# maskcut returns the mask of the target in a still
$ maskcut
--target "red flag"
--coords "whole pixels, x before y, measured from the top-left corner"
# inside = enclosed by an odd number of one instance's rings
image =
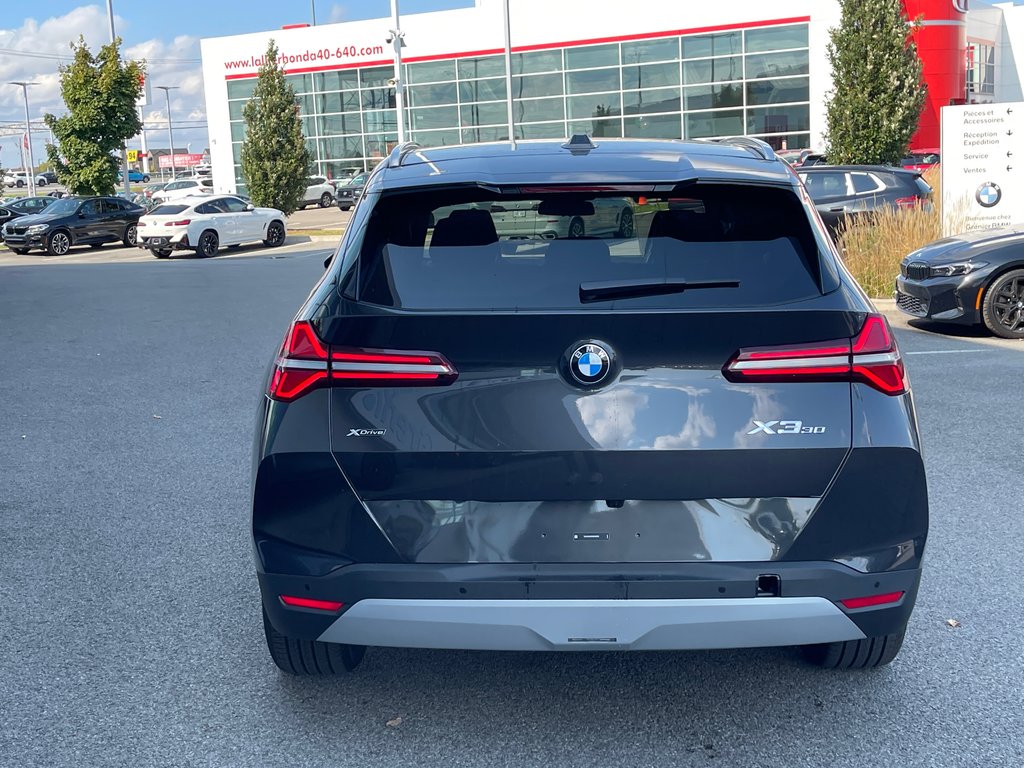
[[[23,148],[27,150],[29,147],[29,137],[28,133],[24,133],[23,136]]]

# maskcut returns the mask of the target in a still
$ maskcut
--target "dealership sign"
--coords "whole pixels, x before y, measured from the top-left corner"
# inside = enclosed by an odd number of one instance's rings
[[[192,153],[186,154],[184,153],[174,154],[174,159],[173,166],[177,168],[193,167],[203,163],[203,155]],[[159,157],[159,168],[163,169],[173,167],[170,155],[163,155]]]
[[[1024,222],[1024,181],[1020,172],[1024,169],[1024,103],[949,106],[942,108],[941,171],[944,233],[950,234],[1004,226]]]

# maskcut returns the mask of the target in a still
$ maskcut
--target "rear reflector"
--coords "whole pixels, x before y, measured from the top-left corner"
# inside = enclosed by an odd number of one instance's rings
[[[292,325],[283,343],[268,388],[268,395],[276,400],[291,401],[320,386],[425,386],[450,384],[458,377],[457,371],[442,355],[432,352],[336,348],[325,345],[308,322],[300,321]]]
[[[856,609],[896,603],[900,601],[905,593],[902,591],[894,592],[871,596],[846,599],[840,601],[843,606],[848,609]]]
[[[886,320],[881,315],[869,315],[859,333],[853,338],[819,343],[739,350],[723,370],[723,376],[732,381],[762,381],[789,382],[812,381],[861,381],[888,395],[899,395],[907,391],[908,384],[900,355]]]
[[[292,607],[298,607],[314,609],[334,612],[339,610],[343,607],[344,603],[335,601],[321,600],[296,596],[280,595],[281,602]]]

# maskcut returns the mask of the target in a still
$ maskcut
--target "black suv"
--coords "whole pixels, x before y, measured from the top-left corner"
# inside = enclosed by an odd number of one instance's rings
[[[268,646],[275,662],[288,673],[315,674],[355,668],[366,646],[509,650],[639,650],[803,645],[811,661],[829,667],[873,667],[896,657],[917,594],[928,525],[926,484],[909,383],[890,327],[848,275],[794,173],[762,142],[744,137],[716,143],[591,139],[582,136],[565,143],[484,144],[428,149],[402,144],[373,172],[339,249],[288,329],[268,372],[254,443],[252,528]],[[592,225],[608,201],[628,202],[634,216],[628,233]],[[553,222],[546,236],[517,226],[517,211]],[[583,235],[556,224],[581,218]]]
[[[39,196],[31,197],[27,196],[0,206],[0,241],[3,241],[3,225],[17,218],[43,212],[48,206],[54,202],[55,198],[48,196]]]
[[[802,166],[796,169],[826,226],[834,235],[844,223],[865,213],[885,208],[903,208],[926,207],[931,205],[932,189],[921,176],[921,171],[887,166],[841,166],[816,165],[808,167]]]
[[[145,213],[145,209],[129,201],[116,197],[66,197],[54,201],[42,213],[22,217],[3,225],[3,235],[8,246],[14,253],[23,254],[34,248],[45,249],[49,255],[65,255],[71,247],[78,245],[100,246],[106,243],[121,241],[127,246],[136,246],[138,219]]]

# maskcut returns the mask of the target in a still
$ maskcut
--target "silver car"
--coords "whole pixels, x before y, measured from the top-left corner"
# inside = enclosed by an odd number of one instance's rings
[[[593,214],[581,215],[577,211],[565,212],[553,209],[535,200],[519,201],[504,201],[490,205],[490,212],[499,237],[512,238],[574,239],[599,235],[627,238],[634,236],[634,214],[632,202],[625,198],[594,198],[593,203]]]

